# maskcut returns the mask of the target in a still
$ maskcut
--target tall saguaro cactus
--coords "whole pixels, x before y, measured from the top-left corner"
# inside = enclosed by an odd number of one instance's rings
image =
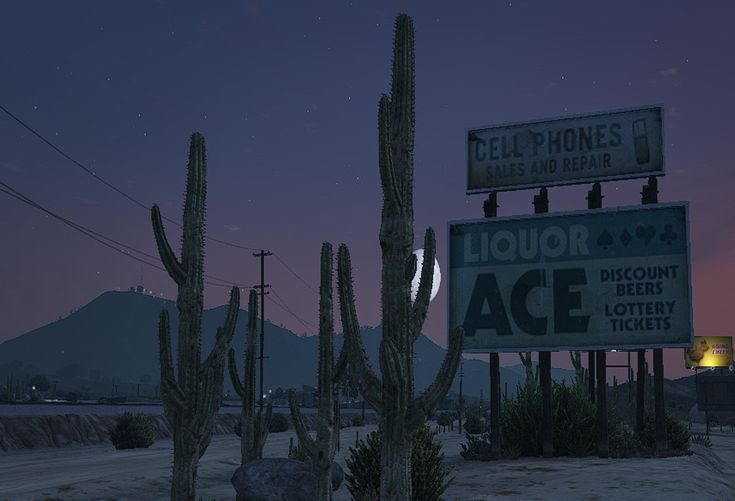
[[[408,500],[412,497],[411,474],[411,457],[414,434],[441,402],[451,386],[460,360],[463,337],[461,326],[454,329],[449,341],[448,351],[433,383],[418,397],[414,399],[413,344],[418,339],[429,305],[435,255],[435,236],[431,227],[426,230],[424,241],[424,258],[416,300],[411,302],[410,285],[417,268],[416,256],[411,252],[414,238],[413,223],[413,155],[415,116],[414,109],[415,87],[413,21],[408,15],[400,14],[395,21],[391,96],[382,95],[379,102],[379,168],[384,199],[379,239],[382,252],[382,338],[379,355],[382,380],[375,374],[368,363],[360,335],[354,299],[349,252],[345,245],[340,246],[338,258],[338,280],[342,321],[349,349],[349,366],[362,394],[379,416],[379,428],[382,438],[380,498],[384,500]]]
[[[191,137],[187,173],[186,195],[183,216],[183,230],[180,261],[167,241],[158,205],[153,205],[151,212],[153,229],[160,257],[168,273],[178,286],[177,307],[179,314],[177,378],[174,374],[169,318],[166,310],[161,312],[159,324],[161,383],[161,394],[166,416],[172,426],[174,445],[174,456],[171,501],[196,500],[196,479],[198,462],[210,443],[216,416],[222,400],[225,354],[234,333],[239,307],[239,289],[235,287],[231,289],[228,309],[224,326],[218,329],[213,349],[202,363],[201,356],[203,293],[204,226],[206,206],[206,162],[204,137],[195,132]]]
[[[272,415],[272,406],[270,402],[264,415],[260,412],[256,413],[255,407],[256,400],[255,359],[257,324],[257,309],[258,305],[257,294],[256,290],[250,290],[248,311],[249,315],[244,364],[244,382],[241,383],[237,372],[234,349],[230,348],[228,355],[230,379],[235,390],[242,400],[241,417],[241,446],[242,464],[255,459],[261,459],[264,445],[269,432],[269,428]]]
[[[319,314],[319,347],[318,380],[319,410],[317,421],[316,439],[311,438],[301,417],[295,391],[292,388],[289,392],[289,402],[292,418],[299,440],[299,445],[304,448],[311,459],[317,481],[317,500],[328,501],[332,499],[331,468],[339,437],[339,425],[334,396],[336,387],[343,375],[347,364],[347,348],[343,345],[338,361],[334,364],[333,341],[334,332],[333,323],[333,297],[332,293],[333,259],[332,245],[325,241],[322,245]]]

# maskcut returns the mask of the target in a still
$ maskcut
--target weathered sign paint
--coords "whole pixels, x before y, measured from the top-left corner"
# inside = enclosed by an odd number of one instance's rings
[[[449,222],[449,260],[448,327],[463,326],[465,331],[464,348],[471,352],[553,351],[571,349],[631,349],[661,347],[692,347],[692,331],[688,214],[688,205],[684,202],[562,213]]]
[[[604,180],[623,179],[664,174],[662,127],[662,108],[657,106],[639,108],[471,129],[467,131],[466,143],[467,161],[467,193],[472,193],[591,182]]]
[[[733,363],[733,352],[732,337],[726,336],[695,336],[693,346],[684,351],[686,368],[704,367],[708,368],[715,367],[730,367]]]

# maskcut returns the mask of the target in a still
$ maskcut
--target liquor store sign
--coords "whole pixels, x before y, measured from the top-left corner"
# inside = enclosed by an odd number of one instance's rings
[[[692,347],[692,335],[688,209],[686,202],[528,216],[449,222],[449,288],[448,321],[450,330],[463,325],[465,351],[475,352],[554,351],[570,349],[632,349],[662,347]]]
[[[481,128],[469,129],[466,138],[467,172],[467,193],[521,189],[543,186],[559,185],[639,177],[664,174],[662,127],[662,108],[656,106],[640,108]]]

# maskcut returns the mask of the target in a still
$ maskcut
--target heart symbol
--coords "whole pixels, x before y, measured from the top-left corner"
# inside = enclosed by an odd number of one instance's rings
[[[648,245],[655,235],[656,231],[655,227],[651,226],[644,227],[640,226],[636,228],[636,235],[640,240],[644,241],[645,245]]]

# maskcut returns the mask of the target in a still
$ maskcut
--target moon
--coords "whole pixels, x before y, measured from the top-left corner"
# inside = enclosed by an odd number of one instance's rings
[[[424,260],[424,249],[418,249],[413,252],[417,259],[417,268],[411,284],[411,301],[415,302],[419,286],[420,278]],[[430,297],[430,301],[434,299],[438,292],[441,281],[441,274],[439,264],[435,257],[432,287]]]

